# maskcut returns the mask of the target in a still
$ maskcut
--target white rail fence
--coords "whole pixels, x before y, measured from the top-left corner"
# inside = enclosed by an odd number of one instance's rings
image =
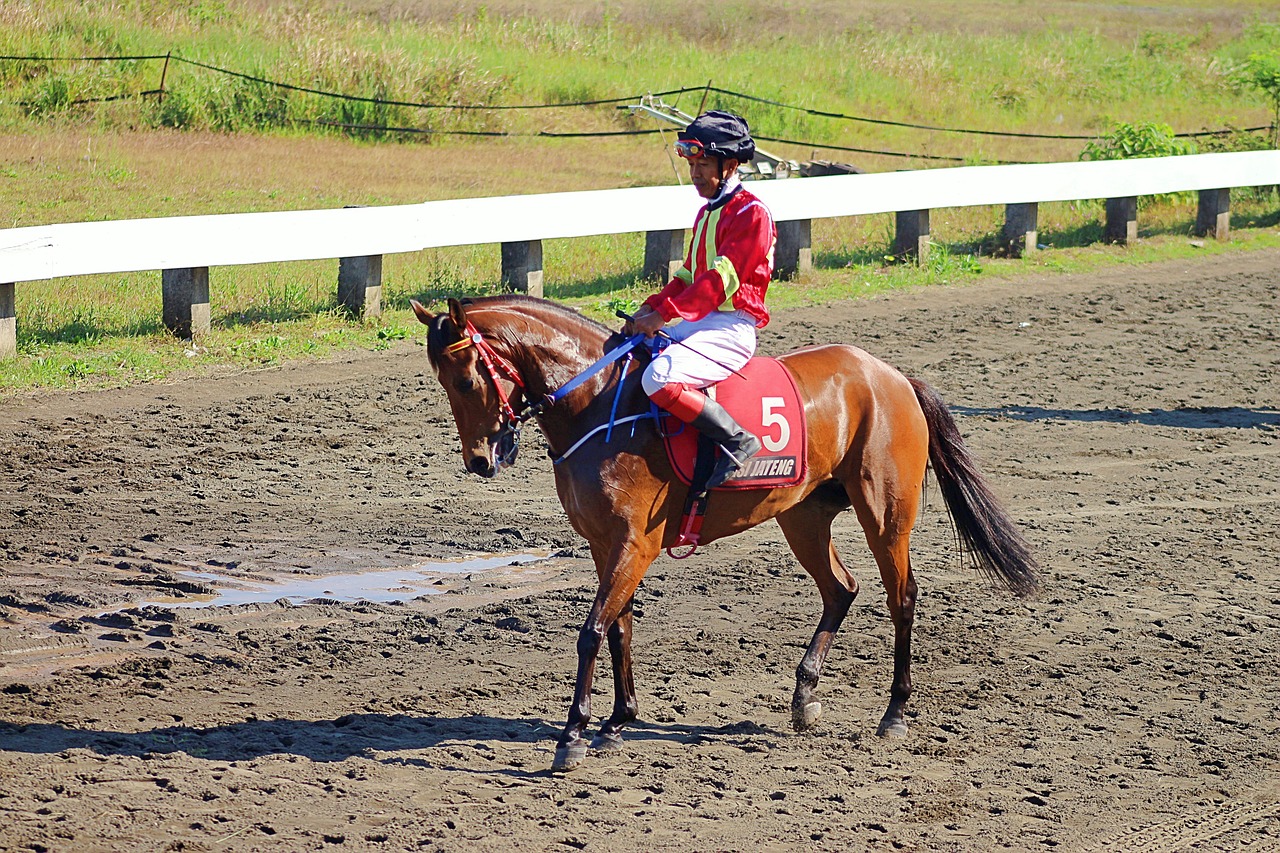
[[[184,338],[209,331],[209,267],[339,257],[338,300],[355,313],[380,313],[382,256],[455,245],[501,244],[503,281],[510,289],[542,295],[542,240],[622,233],[646,233],[644,275],[664,278],[683,257],[685,232],[702,202],[689,186],[655,187],[439,201],[397,206],[141,219],[0,229],[0,359],[16,355],[16,283],[85,274],[161,269],[164,325]],[[1105,198],[1105,240],[1124,244],[1137,238],[1137,197],[1170,192],[1199,191],[1196,233],[1226,239],[1231,188],[1280,184],[1280,150],[1112,161],[956,168],[755,182],[750,187],[769,205],[780,228],[776,263],[782,277],[802,272],[811,265],[811,220],[896,212],[895,253],[923,258],[928,252],[930,209],[1005,204],[1006,217],[1001,239],[1015,253],[1035,250],[1038,203]]]

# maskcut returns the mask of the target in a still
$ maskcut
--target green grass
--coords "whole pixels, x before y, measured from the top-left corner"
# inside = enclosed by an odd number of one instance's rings
[[[1031,16],[1020,0],[863,0],[857,4],[820,0],[786,8],[759,0],[697,5],[627,0],[590,8],[553,0],[444,4],[415,0],[316,0],[291,6],[260,0],[123,0],[102,4],[51,0],[0,4],[0,54],[176,54],[264,77],[361,96],[456,104],[518,104],[592,99],[706,83],[816,109],[930,124],[1032,132],[1101,133],[1117,121],[1166,123],[1178,130],[1267,124],[1270,105],[1235,76],[1250,53],[1280,51],[1280,12],[1270,0],[1223,0],[1203,9],[1175,0],[1137,5],[1089,0],[1043,0]],[[395,141],[375,133],[327,131],[310,122],[387,123],[436,130],[489,130],[531,135],[542,129],[605,131],[654,127],[610,106],[498,112],[420,110],[295,94],[173,62],[165,75],[166,97],[77,105],[73,101],[158,88],[163,62],[27,63],[0,60],[0,227],[140,217],[405,203],[434,199],[672,183],[671,162],[658,137],[570,140],[414,136]],[[334,308],[337,260],[211,269],[213,332],[192,348],[161,328],[159,273],[89,276],[17,285],[19,359],[0,365],[0,394],[47,387],[101,387],[404,345],[419,334],[407,302],[495,291],[500,273],[497,246],[473,246],[389,256],[384,263],[384,316],[356,323]],[[1193,200],[1143,200],[1141,244],[1125,249],[1100,246],[1102,209],[1096,201],[1041,205],[1040,242],[1052,248],[1020,262],[990,256],[1004,210],[988,207],[933,211],[932,226],[940,248],[924,268],[886,262],[893,228],[891,215],[816,221],[813,272],[770,291],[773,307],[993,276],[1008,277],[1276,245],[1276,196],[1233,192],[1233,239],[1192,248]],[[743,111],[760,135],[963,158],[967,161],[1075,159],[1085,146],[1080,140],[1034,141],[935,133],[845,121],[714,95],[705,104]],[[610,323],[614,306],[634,305],[651,287],[636,281],[644,243],[641,234],[547,241],[544,251],[546,292]],[[922,167],[925,162],[767,143],[785,157],[848,160],[872,171]],[[678,100],[686,111],[697,111],[701,92]],[[1231,147],[1256,146],[1257,138],[1237,138]]]
[[[1233,77],[1250,53],[1277,50],[1280,12],[1266,1],[1228,3],[1197,11],[1170,0],[1124,15],[1125,5],[1063,0],[1038,5],[1039,26],[1002,26],[1027,10],[1018,2],[970,4],[972,18],[960,30],[956,3],[900,3],[919,17],[896,20],[884,5],[812,3],[787,15],[759,1],[715,5],[692,16],[686,4],[622,2],[589,13],[567,3],[524,4],[507,12],[478,3],[445,17],[427,3],[361,3],[362,15],[325,3],[292,5],[216,2],[161,3],[136,0],[95,5],[57,0],[38,4],[6,4],[0,12],[0,53],[65,56],[170,53],[272,80],[364,97],[450,105],[556,103],[706,84],[819,110],[932,124],[1018,131],[1090,133],[1118,121],[1167,123],[1180,130],[1268,123],[1267,102]],[[0,61],[5,121],[93,120],[107,126],[161,126],[234,132],[297,127],[299,122],[394,125],[441,131],[610,130],[641,125],[609,106],[536,112],[425,110],[316,97],[173,62],[168,63],[164,99],[75,106],[73,101],[155,89],[161,84],[162,60],[92,63]],[[1080,142],[1023,141],[930,134],[908,129],[858,124],[714,94],[707,103],[747,111],[762,136],[956,156],[971,159],[1062,159],[1079,153]],[[699,93],[681,99],[686,110],[697,109]]]

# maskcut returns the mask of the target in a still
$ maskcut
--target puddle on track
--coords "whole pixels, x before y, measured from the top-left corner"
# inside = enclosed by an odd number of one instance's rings
[[[374,602],[407,601],[425,595],[440,594],[446,589],[440,582],[445,577],[533,563],[550,559],[547,555],[518,554],[492,556],[453,562],[432,562],[394,568],[317,576],[280,575],[275,581],[240,578],[214,572],[184,571],[182,576],[200,580],[218,589],[213,595],[188,595],[181,598],[154,598],[140,602],[137,606],[154,606],[174,608],[196,608],[271,602],[286,599],[295,604],[321,599],[345,602],[366,601]]]

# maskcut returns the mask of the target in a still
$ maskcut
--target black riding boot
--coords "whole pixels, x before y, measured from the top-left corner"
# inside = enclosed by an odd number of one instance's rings
[[[705,401],[702,411],[692,420],[691,425],[718,444],[721,450],[707,484],[708,491],[727,481],[741,465],[761,451],[762,446],[757,437],[740,426],[719,403],[708,397]]]

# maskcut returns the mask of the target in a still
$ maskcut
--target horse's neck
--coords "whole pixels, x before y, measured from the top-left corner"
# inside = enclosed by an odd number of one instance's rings
[[[513,360],[525,378],[531,402],[564,386],[602,357],[607,336],[594,326],[583,324],[575,329],[534,314],[522,314],[529,327],[529,334],[520,336],[513,349]],[[616,363],[601,370],[580,389],[542,415],[540,421],[549,441],[560,449],[577,438],[581,432],[594,426],[597,419],[604,421],[613,402],[612,377],[618,376]],[[629,410],[637,406],[625,398],[622,402]]]
[[[556,390],[585,370],[598,359],[603,350],[600,343],[577,335],[552,329],[548,335],[520,342],[522,369],[530,378],[534,378],[544,386],[540,391],[547,393]]]
[[[507,341],[508,356],[523,377],[528,391],[538,397],[555,390],[586,369],[602,354],[604,337],[597,328],[584,323],[578,328],[566,326],[566,321],[572,322],[572,318],[562,318],[557,315],[545,316],[539,311],[518,310],[510,313],[502,323],[507,329],[501,337]]]

